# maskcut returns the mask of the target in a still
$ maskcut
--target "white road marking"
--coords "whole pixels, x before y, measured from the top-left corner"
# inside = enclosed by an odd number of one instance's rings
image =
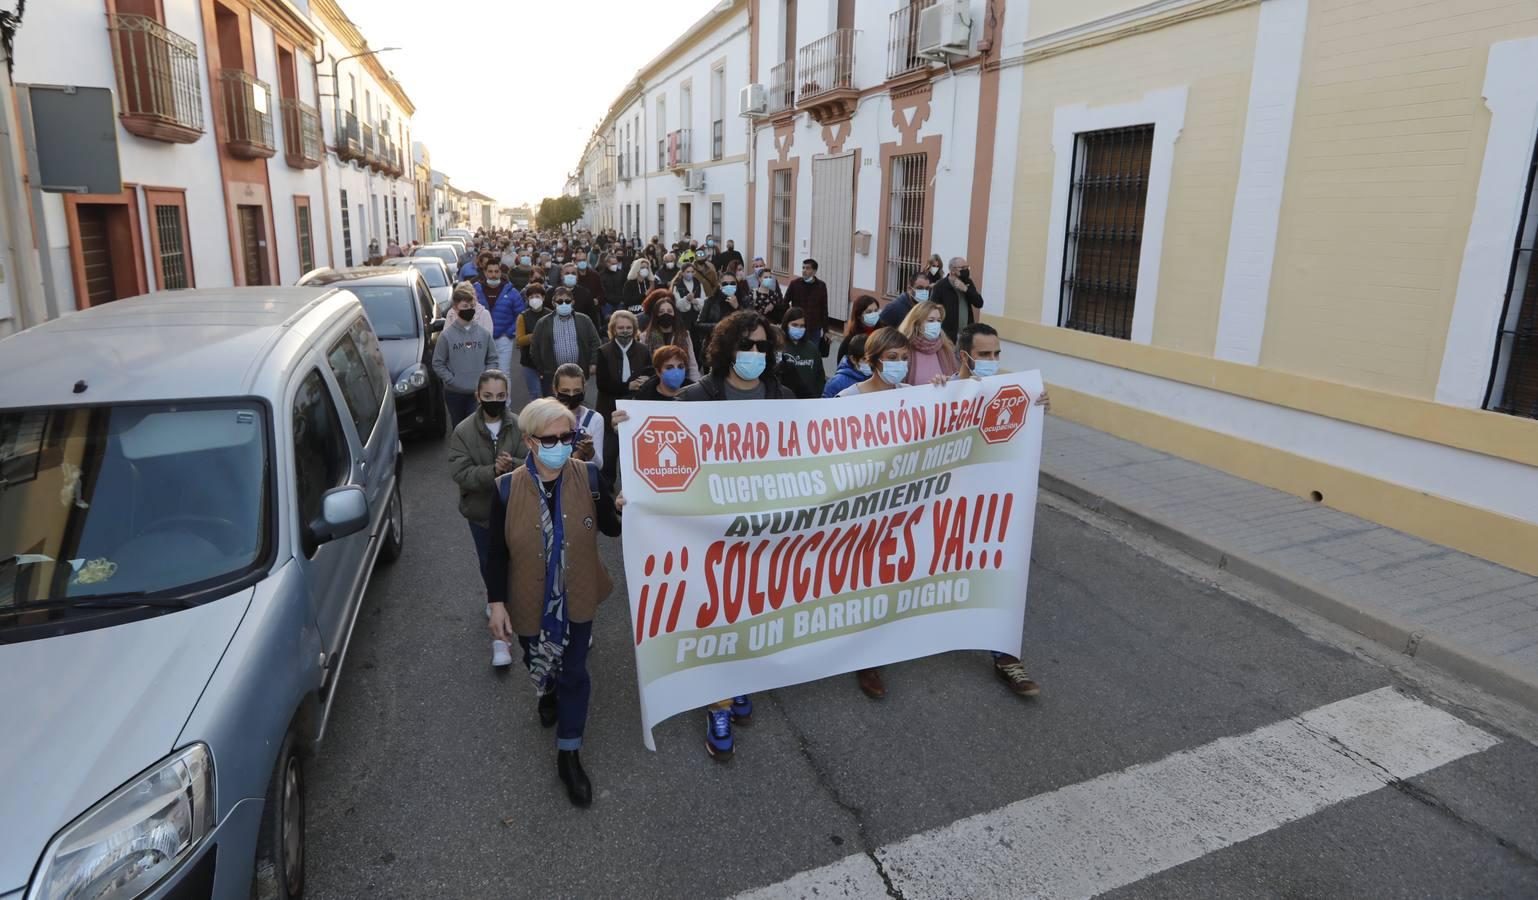
[[[877,849],[875,856],[903,898],[1090,897],[1139,880],[1264,833],[1348,799],[1365,795],[1397,779],[1407,779],[1498,744],[1498,738],[1392,688],[1384,688],[1333,703],[1237,737],[1230,737],[961,820]],[[752,900],[775,898],[878,898],[888,896],[880,871],[868,855],[860,854],[738,896]]]

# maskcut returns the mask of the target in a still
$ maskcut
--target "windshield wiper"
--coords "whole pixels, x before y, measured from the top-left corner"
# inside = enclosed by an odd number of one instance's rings
[[[121,609],[145,606],[166,609],[185,609],[198,605],[185,598],[176,597],[152,596],[146,591],[139,591],[77,597],[22,604],[10,607],[0,608],[0,615],[59,609]]]

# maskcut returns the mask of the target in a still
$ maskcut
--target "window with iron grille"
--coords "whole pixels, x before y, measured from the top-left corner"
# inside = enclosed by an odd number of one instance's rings
[[[189,287],[188,271],[181,208],[175,205],[156,205],[154,209],[162,276],[162,288],[168,290],[183,289]]]
[[[347,191],[344,189],[340,191],[341,202],[340,206],[341,212],[341,222],[345,264],[349,267],[354,266],[354,259],[351,241],[351,233]]]
[[[301,273],[307,273],[315,268],[310,211],[308,201],[296,205],[296,223]]]
[[[925,265],[927,258],[924,236],[924,215],[927,198],[927,154],[920,153],[893,157],[890,164],[885,259],[886,272],[885,289],[887,294],[894,295],[904,291],[911,278]]]
[[[665,203],[659,202],[657,206],[657,235],[665,240],[666,236],[665,222],[666,212]]]
[[[773,271],[783,274],[791,272],[792,247],[791,220],[793,206],[792,183],[792,172],[788,169],[780,169],[773,173],[770,231],[770,264]]]
[[[1523,417],[1538,419],[1538,260],[1534,257],[1538,244],[1538,204],[1534,189],[1538,182],[1538,142],[1536,142],[1527,176],[1526,189],[1509,276],[1505,302],[1485,407],[1490,410]]]
[[[724,221],[723,203],[719,201],[711,202],[711,233],[720,242],[722,247],[724,247],[725,236],[723,235]]]
[[[1150,124],[1078,134],[1075,146],[1072,188],[1069,201],[1060,302],[1060,326],[1130,340],[1136,295],[1154,126]]]

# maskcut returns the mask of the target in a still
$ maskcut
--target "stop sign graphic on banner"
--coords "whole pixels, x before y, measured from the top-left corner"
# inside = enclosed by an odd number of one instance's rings
[[[1023,426],[1030,406],[1030,396],[1019,385],[1005,385],[989,402],[985,408],[981,429],[982,439],[991,444],[1008,442]]]
[[[658,493],[680,492],[687,489],[698,473],[700,462],[696,438],[683,424],[673,417],[652,417],[647,419],[634,435],[633,446],[636,473]]]

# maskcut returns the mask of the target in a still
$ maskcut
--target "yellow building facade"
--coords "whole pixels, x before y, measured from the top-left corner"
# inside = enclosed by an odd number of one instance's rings
[[[1531,198],[1538,146],[1538,3],[1527,0],[1164,0],[1144,4],[1097,0],[1035,0],[1008,5],[1019,44],[999,65],[1023,68],[1017,108],[999,122],[1019,135],[1012,170],[1012,203],[989,211],[990,250],[984,283],[1007,286],[990,319],[1006,339],[1012,367],[1040,367],[1053,388],[1054,411],[1077,421],[1515,568],[1538,575],[1538,401],[1527,394],[1538,378],[1538,266],[1532,262],[1538,203]]]

